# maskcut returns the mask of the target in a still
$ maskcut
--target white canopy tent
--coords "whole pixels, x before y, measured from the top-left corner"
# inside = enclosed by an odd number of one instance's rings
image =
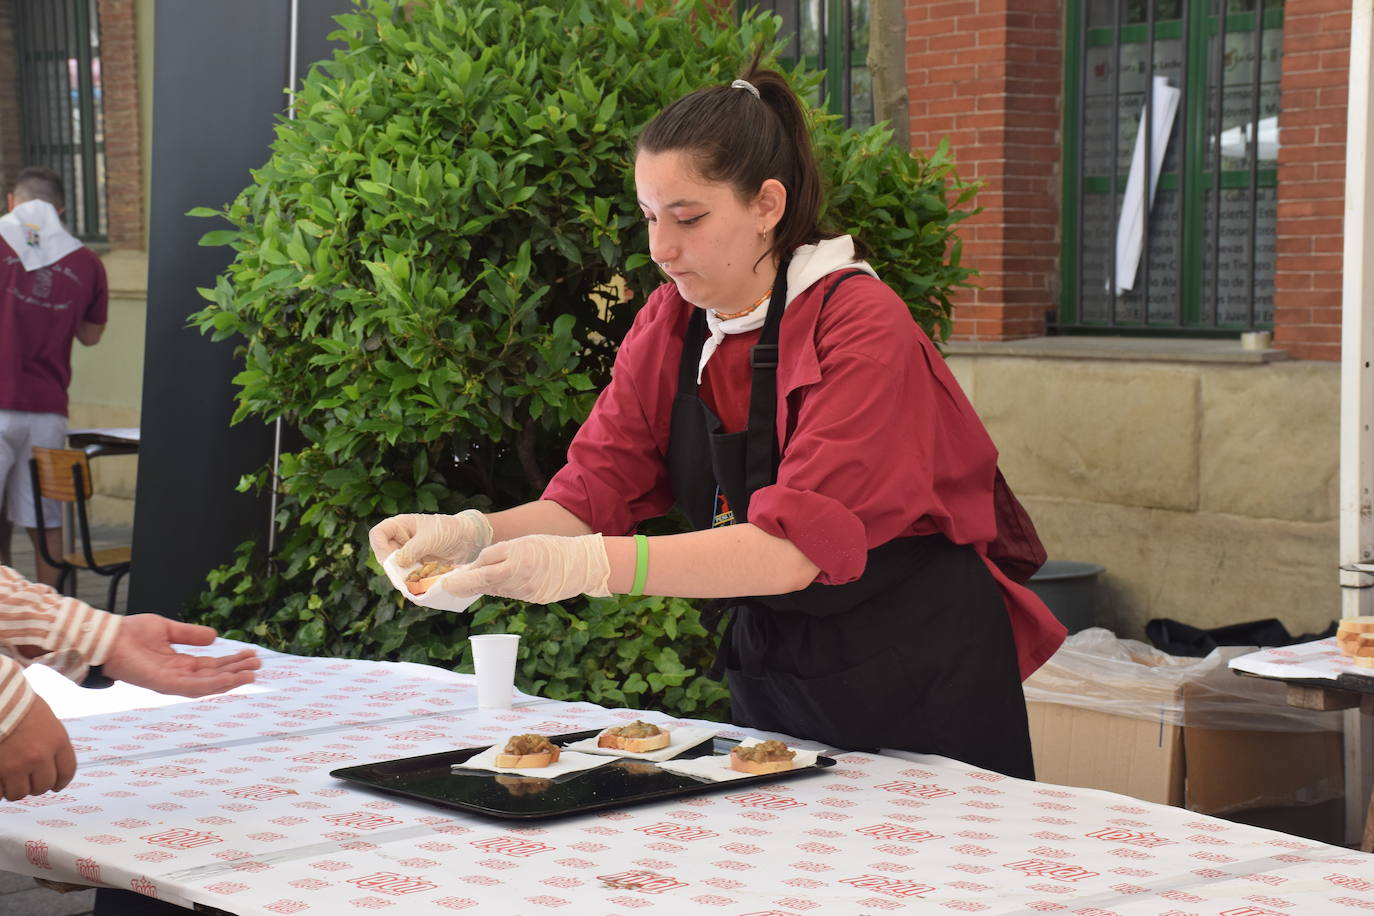
[[[1369,155],[1374,136],[1374,70],[1371,66],[1371,46],[1374,42],[1374,0],[1352,0],[1343,264],[1340,525],[1340,575],[1343,617],[1374,613],[1374,453],[1374,367],[1374,229],[1374,164]],[[1346,807],[1347,839],[1353,842],[1360,838],[1374,774],[1374,727],[1357,709],[1346,712]]]

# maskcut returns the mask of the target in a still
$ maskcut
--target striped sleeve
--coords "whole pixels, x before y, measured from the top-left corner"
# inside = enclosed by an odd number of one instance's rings
[[[73,680],[83,680],[89,666],[103,664],[108,656],[118,629],[119,617],[96,609],[74,598],[61,595],[49,587],[30,582],[8,567],[0,566],[0,652],[22,665],[41,662]],[[29,653],[19,653],[19,647],[28,647]]]
[[[22,666],[13,659],[0,653],[0,740],[6,738],[16,727],[32,706],[36,696],[23,675]]]

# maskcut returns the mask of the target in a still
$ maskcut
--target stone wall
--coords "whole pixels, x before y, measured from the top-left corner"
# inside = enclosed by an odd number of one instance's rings
[[[109,319],[102,340],[94,347],[73,346],[72,359],[73,376],[69,391],[69,428],[139,427],[147,300],[147,256],[144,251],[111,251],[103,256],[110,288]],[[101,457],[91,463],[94,493],[90,508],[91,523],[98,526],[132,526],[137,456]]]
[[[1339,434],[1339,365],[1310,361],[1239,364],[954,354],[949,361],[999,447],[1003,470],[1034,518],[1052,558],[1103,564],[1098,622],[1124,636],[1142,639],[1146,622],[1160,616],[1206,628],[1274,617],[1295,634],[1319,630],[1340,615],[1337,581]]]

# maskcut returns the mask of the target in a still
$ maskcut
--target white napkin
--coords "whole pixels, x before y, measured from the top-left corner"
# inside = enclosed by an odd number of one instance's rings
[[[862,270],[877,278],[877,274],[867,262],[856,259],[853,237],[845,235],[823,240],[818,243],[800,246],[794,251],[786,273],[787,293],[784,303],[784,310],[795,299],[827,274],[846,268]],[[743,333],[761,328],[764,324],[771,302],[766,299],[763,304],[742,317],[722,320],[712,308],[705,313],[710,337],[704,341],[698,369],[697,380],[700,385],[705,366],[727,334]]]
[[[607,758],[563,750],[558,760],[548,766],[516,768],[496,767],[495,758],[505,750],[507,738],[468,759],[462,763],[451,765],[451,771],[456,772],[471,770],[489,771],[500,774],[508,774],[551,778],[604,765],[610,762]]]
[[[654,761],[663,761],[671,759],[717,734],[719,730],[700,727],[680,727],[670,729],[670,744],[658,750],[646,752],[635,752],[613,748],[597,746],[598,735],[564,745],[567,749],[594,754],[614,756]]]
[[[664,770],[710,781],[727,781],[757,775],[731,769],[729,765],[731,755],[727,754],[661,762],[657,765]],[[809,767],[815,765],[818,755],[816,751],[804,750],[789,746],[795,753],[793,760],[793,769]],[[740,746],[746,747],[761,743],[761,739],[751,739],[740,742]]]
[[[0,237],[14,250],[26,272],[51,265],[81,247],[81,243],[66,230],[56,209],[51,203],[41,200],[28,200],[18,205],[11,211],[0,218]]]
[[[453,573],[465,567],[460,565],[435,581],[427,591],[419,595],[411,594],[406,585],[408,574],[421,564],[415,564],[402,568],[396,562],[396,553],[392,552],[383,562],[382,566],[392,584],[413,603],[424,607],[455,612],[464,612],[482,595],[454,595],[442,587],[442,580]]]

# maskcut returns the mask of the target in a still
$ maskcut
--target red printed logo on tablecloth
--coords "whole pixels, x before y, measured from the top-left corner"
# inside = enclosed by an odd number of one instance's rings
[[[683,841],[690,841],[720,836],[717,832],[697,827],[688,826],[666,822],[662,822],[635,829],[650,836]]]
[[[133,771],[136,775],[163,778],[177,778],[200,774],[201,770],[173,765],[164,765],[155,767]]]
[[[387,738],[391,740],[402,741],[421,741],[442,739],[449,737],[446,733],[422,728],[417,728],[388,735]]]
[[[75,865],[80,875],[90,881],[97,883],[101,882],[101,871],[100,866],[94,859],[87,857],[80,857],[75,860]]]
[[[1087,833],[1086,837],[1150,848],[1173,844],[1173,841],[1151,832],[1137,831],[1114,827],[1105,827],[1098,830]]]
[[[253,785],[223,790],[224,794],[234,797],[255,800],[269,800],[286,796],[299,794],[298,790],[272,785]]]
[[[484,840],[473,841],[470,845],[491,852],[496,852],[515,857],[526,857],[555,849],[555,847],[536,841],[527,840],[511,837],[496,837]]]
[[[618,889],[632,890],[648,894],[658,894],[687,887],[686,883],[668,876],[649,871],[629,870],[609,875],[595,876],[606,887]]]
[[[402,824],[402,820],[385,815],[359,811],[336,815],[325,816],[321,819],[339,826],[363,830],[370,830]]]
[[[295,914],[303,912],[311,908],[304,901],[283,899],[264,906],[264,909],[270,912],[285,914]]]
[[[158,890],[156,884],[145,877],[132,879],[129,886],[132,891],[147,897],[158,898]]]
[[[1351,890],[1366,891],[1374,890],[1374,883],[1352,876],[1336,873],[1325,875],[1323,879],[1337,886]]]
[[[1057,881],[1074,882],[1091,877],[1096,877],[1099,873],[1086,870],[1081,867],[1044,859],[1028,859],[1004,865],[1009,869],[1020,871],[1031,877],[1046,877]]]
[[[241,892],[249,889],[249,885],[238,882],[219,882],[208,886],[207,884],[206,889],[214,893],[228,895]]]
[[[422,696],[422,691],[391,690],[391,691],[368,695],[369,698],[385,701],[398,702]]]
[[[937,785],[899,780],[879,785],[876,788],[910,797],[930,799],[935,799],[948,797],[958,794],[953,791]]]
[[[1269,909],[1248,905],[1244,905],[1221,911],[1220,916],[1285,916],[1285,914]]]
[[[172,828],[161,832],[139,837],[151,844],[171,849],[191,849],[223,842],[223,838],[213,833],[182,828]]]
[[[356,908],[378,910],[392,906],[395,902],[379,897],[365,897],[354,899],[349,901],[350,905]]]
[[[49,848],[45,841],[38,840],[29,840],[25,842],[25,859],[33,866],[44,869],[51,869],[48,856]]]
[[[937,889],[933,886],[917,882],[874,875],[865,875],[855,878],[840,879],[841,883],[895,897],[902,898],[920,897]]]
[[[374,891],[394,896],[400,896],[438,889],[438,885],[420,876],[405,876],[392,872],[377,872],[365,876],[347,879],[347,883],[353,884],[361,889]]]
[[[163,722],[159,723],[145,723],[142,727],[152,731],[170,733],[181,731],[193,731],[199,729],[199,725],[186,722]]]
[[[290,760],[304,763],[323,764],[336,763],[352,759],[353,755],[345,753],[321,751],[316,751],[291,757]]]
[[[920,842],[932,839],[944,838],[942,835],[937,835],[929,831],[916,829],[888,823],[882,823],[865,827],[857,828],[855,832],[878,839],[908,842]]]
[[[806,806],[806,803],[797,801],[793,798],[762,792],[752,792],[725,796],[725,800],[730,801],[740,806],[772,810],[782,810]]]

